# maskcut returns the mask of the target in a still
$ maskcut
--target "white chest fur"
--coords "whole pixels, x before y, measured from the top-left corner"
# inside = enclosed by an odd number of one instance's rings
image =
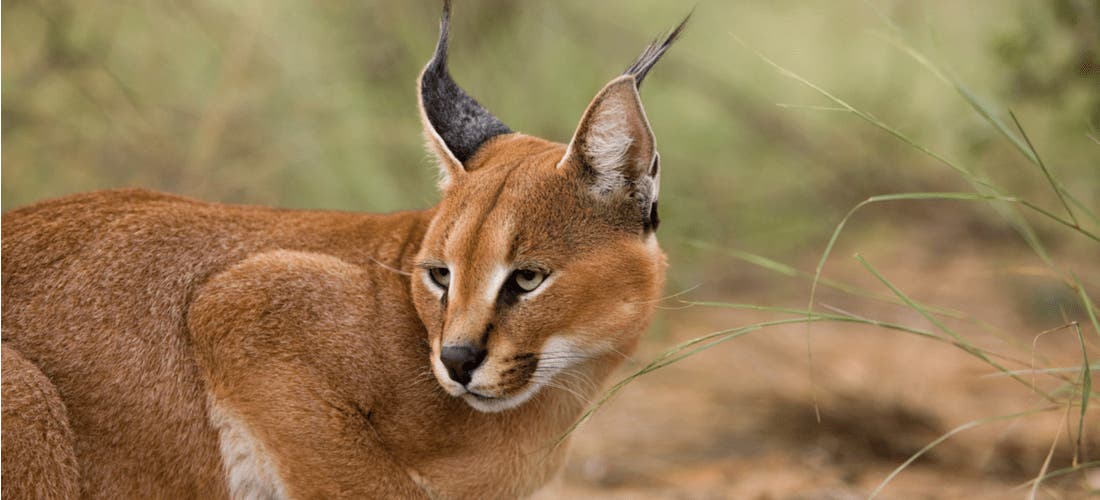
[[[239,418],[231,409],[219,404],[211,398],[209,406],[211,423],[218,430],[221,455],[229,492],[231,498],[242,500],[279,500],[288,498],[285,488],[274,463],[261,441],[254,436],[244,421]]]

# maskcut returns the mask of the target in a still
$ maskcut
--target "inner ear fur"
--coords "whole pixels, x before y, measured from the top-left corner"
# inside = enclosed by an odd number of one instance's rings
[[[629,74],[614,79],[600,91],[587,108],[558,168],[575,169],[585,177],[593,194],[600,196],[609,196],[625,190],[633,191],[639,182],[645,182],[650,176],[656,156],[654,137],[640,100],[635,78]]]

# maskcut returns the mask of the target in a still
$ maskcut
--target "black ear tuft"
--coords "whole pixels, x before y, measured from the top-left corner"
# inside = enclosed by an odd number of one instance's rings
[[[636,85],[639,88],[647,73],[670,47],[680,36],[685,28],[694,11],[691,11],[673,30],[662,36],[658,36],[627,69],[623,74],[634,76]]]
[[[427,64],[420,78],[420,97],[423,110],[430,125],[442,140],[447,150],[460,162],[464,163],[469,160],[483,143],[495,136],[512,132],[507,126],[485,109],[454,82],[447,69],[447,47],[451,6],[450,0],[445,0],[440,25],[440,36],[432,60]]]

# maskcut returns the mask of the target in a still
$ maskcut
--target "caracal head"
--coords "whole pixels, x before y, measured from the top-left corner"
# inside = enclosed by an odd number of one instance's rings
[[[444,390],[480,411],[493,412],[515,408],[547,386],[568,388],[581,381],[595,364],[611,363],[631,350],[650,319],[664,280],[665,258],[656,241],[659,156],[637,89],[648,71],[680,33],[683,23],[662,40],[651,45],[625,73],[609,82],[589,104],[571,141],[563,145],[514,132],[455,85],[446,68],[449,2],[445,3],[439,44],[419,80],[420,111],[429,145],[440,161],[442,199],[424,238],[412,279],[412,291],[418,313],[429,334],[431,371]]]

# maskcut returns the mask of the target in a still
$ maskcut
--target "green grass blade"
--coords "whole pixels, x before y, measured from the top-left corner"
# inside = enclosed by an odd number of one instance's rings
[[[820,321],[820,319],[806,318],[793,318],[795,319],[777,320],[757,323],[740,327],[721,330],[682,342],[667,350],[643,367],[633,372],[612,386],[563,432],[561,436],[549,447],[551,451],[562,444],[574,430],[586,421],[601,407],[631,382],[639,377],[679,361],[690,356],[719,344],[758,330],[774,326]]]
[[[804,316],[812,320],[863,324],[893,330],[901,331],[944,342],[954,345],[953,341],[944,338],[932,332],[899,324],[846,315],[824,313],[793,308],[734,303],[698,301],[685,302],[695,306],[751,310],[780,313]]]
[[[1072,205],[1073,205],[1077,208],[1079,213],[1084,213],[1092,221],[1094,225],[1100,225],[1100,216],[1094,213],[1090,208],[1077,198],[1070,193],[1066,192],[1067,197]]]
[[[986,355],[984,351],[974,346],[964,337],[958,334],[940,320],[917,304],[885,277],[859,254],[854,257],[870,272],[910,307],[916,311],[924,318],[932,323],[936,328],[952,337],[964,351],[974,356],[1015,380],[1028,387],[1049,401],[1056,402],[1056,398],[1038,389],[1031,383],[1021,377],[1011,374],[1009,370]]]
[[[1039,374],[1070,373],[1078,373],[1082,371],[1083,367],[1081,366],[1068,366],[1066,367],[1060,367],[1036,369],[1015,370],[1009,372],[1018,375]],[[1100,363],[1093,363],[1088,366],[1089,370],[1100,370]],[[1008,376],[1004,373],[998,372],[984,376],[991,377],[995,377]]]
[[[994,191],[999,192],[995,186],[977,177],[971,172],[915,141],[899,130],[883,122],[872,115],[857,108],[842,99],[794,72],[780,65],[760,52],[750,47],[743,41],[734,35],[734,39],[745,48],[753,52],[756,56],[775,69],[782,75],[797,81],[818,93],[842,108],[871,124],[964,176],[965,178]]]
[[[1075,291],[1077,292],[1082,304],[1088,315],[1095,333],[1100,337],[1100,321],[1098,318],[1096,310],[1097,308],[1086,291],[1083,285],[1076,275],[1072,275]]]
[[[1033,482],[1028,497],[1029,500],[1035,500],[1037,497],[1039,486],[1041,485],[1042,479],[1046,474],[1049,469],[1050,464],[1059,439],[1061,434],[1062,427],[1059,426],[1051,445],[1042,465],[1037,477]],[[1068,416],[1069,405],[1067,406],[1067,418]]]
[[[690,246],[699,249],[717,252],[777,273],[789,277],[798,277],[804,273],[791,266],[757,254],[734,249],[728,249],[706,242],[699,240],[688,240],[686,243]]]
[[[954,428],[934,440],[911,456],[904,462],[892,471],[872,492],[868,498],[873,499],[900,473],[920,457],[932,449],[956,434],[977,426],[998,421],[1014,419],[1030,415],[1058,409],[1058,406],[1047,407],[1009,414],[983,418],[971,421]]]
[[[738,37],[734,36],[735,40],[747,49],[755,53],[759,58],[782,74],[801,83],[854,114],[865,121],[882,130],[958,173],[980,193],[987,194],[1004,195],[1000,189],[988,181],[979,177],[969,170],[917,142],[899,130],[852,105],[790,70],[780,65],[758,51],[750,47]],[[994,203],[993,208],[1006,219],[1032,249],[1048,266],[1053,267],[1053,263],[1045,247],[1031,226],[1016,211]]]
[[[1037,481],[1043,481],[1079,471],[1100,467],[1100,460],[1095,460],[1081,463],[1073,466],[1058,469],[1049,472],[1037,478],[1028,481],[1018,486],[1020,488],[1028,486]]]
[[[1089,361],[1083,335],[1081,332],[1080,326],[1075,324],[1076,333],[1079,340],[1083,362],[1082,370],[1082,379],[1080,412],[1079,425],[1074,456],[1074,463],[1076,466],[1077,458],[1082,455],[1083,437],[1085,433],[1085,418],[1091,397],[1092,383],[1091,367]]]
[[[923,193],[905,193],[875,196],[869,198],[861,202],[848,211],[835,228],[818,262],[812,282],[808,310],[813,310],[816,299],[816,292],[820,282],[824,266],[832,252],[840,234],[850,218],[863,207],[871,204],[891,201],[912,200],[945,200],[968,201],[997,201],[1013,203],[1020,203],[1027,207],[1049,216],[1053,219],[1067,225],[1071,223],[1017,198],[1009,196],[954,192],[925,192]],[[1100,238],[1088,231],[1080,230],[1081,233],[1099,242]],[[1049,265],[1053,265],[1049,258],[1045,259]]]
[[[955,340],[946,338],[929,331],[900,324],[844,314],[831,314],[794,308],[735,303],[699,301],[682,301],[686,304],[694,306],[763,311],[804,316],[816,321],[860,324],[913,334],[947,344],[965,350],[969,349],[979,351],[988,356],[1001,359],[1024,366],[1030,366],[1031,363],[971,345],[965,345]],[[1080,371],[1078,366],[1071,369],[1026,370],[1008,370],[1000,371],[995,375],[1006,376],[1043,373],[1066,382],[1070,382],[1069,378],[1061,374],[1062,371]],[[1031,384],[1027,386],[1034,390]]]
[[[958,78],[941,68],[905,39],[901,34],[900,30],[887,18],[879,13],[879,17],[890,26],[898,36],[894,37],[879,34],[880,38],[908,55],[918,63],[924,67],[938,79],[953,88],[968,105],[1008,140],[1014,147],[1032,163],[1041,167],[1045,170],[1037,153],[1028,140],[1023,140],[1015,134],[1011,130],[1004,121],[997,117],[995,112],[987,105]],[[1056,182],[1055,189],[1059,196],[1067,198],[1084,213],[1096,224],[1100,224],[1100,217],[1060,184]]]
[[[950,86],[981,116],[1008,140],[1019,151],[1031,161],[1037,163],[1037,159],[1032,152],[1019,137],[1014,134],[1004,121],[997,117],[995,113],[975,94],[962,82],[937,65],[929,58],[901,36],[895,37],[887,36],[876,32],[879,38],[905,53],[931,73],[942,82]]]
[[[760,255],[740,250],[723,248],[716,245],[698,240],[688,240],[687,244],[695,248],[713,251],[772,271],[785,276],[812,279],[814,274],[795,268],[791,266]],[[860,287],[836,280],[823,277],[818,282],[822,285],[855,296],[893,304],[902,304],[900,300],[891,295],[874,292]],[[961,311],[930,304],[921,304],[927,309],[941,315],[959,319],[973,319]]]
[[[687,244],[695,248],[708,250],[753,264],[786,276],[804,278],[811,281],[815,274],[800,270],[788,265],[757,254],[735,249],[728,249],[706,242],[698,240],[687,240]],[[1018,343],[1013,336],[993,325],[981,319],[957,310],[917,301],[920,305],[930,311],[943,316],[966,321],[997,337],[1010,345],[1014,345]],[[821,277],[819,284],[855,296],[881,302],[904,306],[904,303],[891,294],[885,294],[876,292],[840,281]]]
[[[972,193],[929,193],[906,193],[871,197],[859,203],[849,210],[834,229],[816,266],[811,286],[808,310],[813,310],[815,305],[817,288],[822,279],[821,275],[825,265],[842,231],[852,216],[863,207],[875,203],[890,201],[909,200],[947,199],[958,200],[976,200],[997,199],[993,197]]]
[[[1009,113],[1021,135],[1022,135],[1034,159],[1044,174],[1052,188],[1076,227],[1080,225],[1064,196],[1064,188],[1062,188],[1060,183],[1056,181],[1042,160],[1033,144],[1014,113],[1010,111]]]

